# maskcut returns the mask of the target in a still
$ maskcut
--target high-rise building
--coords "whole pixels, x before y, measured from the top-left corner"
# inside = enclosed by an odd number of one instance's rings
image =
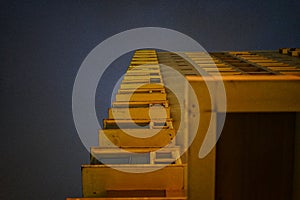
[[[103,129],[99,131],[99,146],[91,148],[91,164],[82,165],[82,186],[83,198],[68,198],[69,200],[80,199],[88,200],[105,199],[131,199],[176,200],[189,199],[193,200],[274,199],[283,200],[300,198],[300,48],[283,48],[275,51],[213,52],[168,52],[152,50],[136,50],[113,102],[112,107],[108,109],[108,118],[103,120]]]

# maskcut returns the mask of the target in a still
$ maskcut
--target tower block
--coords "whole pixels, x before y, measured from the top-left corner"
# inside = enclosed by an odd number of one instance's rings
[[[68,200],[216,200],[289,199],[298,200],[300,196],[300,66],[300,48],[282,48],[278,50],[208,52],[170,52],[150,50],[136,50],[120,85],[112,105],[108,110],[108,117],[103,120],[103,129],[98,131],[98,146],[90,148],[90,164],[81,165],[82,179],[82,198],[66,198]],[[164,66],[169,66],[185,78],[187,83],[179,93],[184,99],[182,106],[171,85],[180,85],[173,73],[168,72]],[[224,86],[226,101],[219,92],[213,100],[208,87],[212,82],[214,91]],[[226,115],[224,126],[218,126],[221,118]],[[202,147],[212,145],[208,152]],[[195,136],[190,137],[195,129]],[[195,109],[197,103],[199,108]]]

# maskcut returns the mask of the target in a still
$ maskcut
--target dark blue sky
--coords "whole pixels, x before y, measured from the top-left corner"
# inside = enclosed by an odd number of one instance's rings
[[[63,199],[68,196],[81,196],[81,188],[80,165],[88,162],[89,154],[82,145],[77,135],[72,116],[71,103],[72,89],[76,74],[85,56],[98,44],[107,38],[117,33],[133,28],[149,26],[163,27],[176,30],[188,35],[196,40],[209,51],[276,49],[283,47],[300,47],[300,2],[295,0],[266,0],[262,1],[256,0],[249,1],[231,0],[206,1],[194,0],[129,1],[125,0],[119,1],[40,1],[34,3],[30,1],[0,1],[1,53],[1,75],[0,80],[1,102],[1,132],[0,199]],[[118,78],[121,72],[125,70],[129,56],[125,56],[113,63],[107,74],[107,80],[102,80],[99,85],[97,109],[101,110],[109,101],[106,95],[110,94],[113,84]]]

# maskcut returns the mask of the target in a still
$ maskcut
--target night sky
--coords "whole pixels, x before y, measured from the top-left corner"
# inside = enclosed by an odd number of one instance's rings
[[[41,0],[34,3],[30,1],[0,1],[1,43],[0,47],[1,65],[0,87],[1,95],[1,120],[0,195],[0,199],[12,200],[23,199],[62,200],[66,197],[81,197],[81,176],[80,165],[89,162],[89,153],[82,144],[77,134],[72,115],[72,89],[76,74],[83,60],[94,47],[110,36],[129,29],[141,27],[162,27],[177,30],[191,37],[200,43],[206,50],[211,51],[277,49],[281,47],[300,47],[300,0],[270,0],[258,1],[224,0],[210,1],[196,0],[126,1],[97,1],[93,0],[79,1],[45,1]],[[107,71],[106,79],[100,81],[96,98],[96,108],[101,122],[103,113],[106,113],[113,84],[126,69],[131,54],[127,54],[114,62]]]

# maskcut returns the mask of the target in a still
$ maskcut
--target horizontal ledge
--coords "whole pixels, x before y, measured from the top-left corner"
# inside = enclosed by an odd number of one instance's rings
[[[81,168],[106,168],[114,170],[110,167],[119,168],[154,168],[161,169],[159,168],[164,167],[164,169],[171,168],[185,167],[188,165],[184,164],[170,164],[166,166],[165,164],[117,164],[97,165],[93,164],[93,165],[88,164],[85,164],[81,165]]]
[[[187,200],[187,197],[139,197],[131,198],[133,197],[129,198],[118,198],[108,197],[104,197],[102,198],[68,198],[65,200]]]
[[[193,81],[300,81],[300,76],[292,75],[249,75],[237,75],[229,76],[231,75],[227,76],[186,76],[187,80],[192,82]]]

